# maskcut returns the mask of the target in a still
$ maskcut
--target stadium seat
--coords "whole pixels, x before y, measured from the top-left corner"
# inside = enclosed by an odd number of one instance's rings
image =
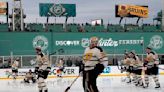
[[[93,32],[93,29],[91,25],[84,25],[84,28],[85,32]]]
[[[97,25],[92,28],[94,28],[93,32],[104,32],[105,30],[104,25]]]
[[[137,25],[130,24],[126,24],[124,27],[126,32],[141,32],[141,30],[139,26]]]
[[[53,32],[64,32],[63,25],[64,24],[48,24],[48,28],[47,26],[48,30],[48,31]]]
[[[34,23],[29,23],[31,24],[27,24],[27,28],[29,31],[36,32],[44,31],[43,24],[39,23],[40,24]]]
[[[143,25],[143,31],[146,32],[155,32],[159,30],[155,27],[157,26],[151,25]]]
[[[108,24],[107,27],[107,31],[110,32],[124,32],[124,30],[122,26],[121,25],[117,25],[116,23],[116,25]]]
[[[78,30],[79,26],[76,24],[68,24],[67,27],[67,31],[70,32],[78,32]]]

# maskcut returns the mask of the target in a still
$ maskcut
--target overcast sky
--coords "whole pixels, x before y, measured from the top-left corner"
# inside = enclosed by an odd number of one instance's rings
[[[115,5],[118,4],[127,4],[144,5],[148,5],[149,9],[149,18],[145,19],[144,20],[145,23],[152,23],[153,21],[153,16],[154,18],[157,14],[162,8],[162,0],[22,0],[22,4],[23,6],[24,12],[27,16],[25,20],[25,22],[31,22],[33,23],[37,21],[38,22],[44,23],[46,22],[46,18],[42,17],[39,16],[39,3],[71,3],[76,4],[76,12],[77,14],[74,20],[75,23],[82,23],[91,22],[91,20],[98,19],[103,19],[105,24],[110,23],[117,23],[119,22],[119,18],[115,18]],[[1,1],[7,1],[9,2],[9,6],[10,12],[11,14],[12,5],[12,1],[14,0],[0,0]],[[56,18],[56,22],[59,23],[64,23],[64,19],[66,18]],[[135,23],[137,19],[135,18],[131,19],[127,19],[127,22],[130,23]],[[54,23],[55,22],[55,18],[50,18],[50,22]],[[0,17],[0,21],[6,21],[5,18],[6,17]],[[68,20],[68,22],[73,22],[73,17]]]

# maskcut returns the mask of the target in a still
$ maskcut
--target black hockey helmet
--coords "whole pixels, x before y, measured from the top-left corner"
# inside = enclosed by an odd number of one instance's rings
[[[151,50],[153,49],[149,46],[148,46],[145,48]]]

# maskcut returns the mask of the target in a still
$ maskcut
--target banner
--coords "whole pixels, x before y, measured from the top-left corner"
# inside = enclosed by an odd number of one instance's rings
[[[118,33],[120,32],[114,33],[55,33],[49,32],[43,33],[45,32],[35,33],[24,32],[12,33],[8,33],[4,32],[0,34],[0,55],[4,56],[5,55],[10,55],[11,50],[15,55],[35,55],[35,48],[39,46],[41,47],[41,48],[44,52],[48,51],[50,53],[54,53],[69,54],[67,55],[74,54],[82,54],[84,53],[84,49],[89,46],[89,41],[90,37],[95,36],[99,37],[99,41],[98,45],[102,47],[106,53],[110,54],[124,54],[125,49],[126,50],[130,51],[131,50],[135,50],[137,54],[142,54],[143,52],[143,47],[142,43],[144,42],[144,47],[149,46],[159,54],[163,54],[164,52],[164,33],[159,32],[139,33],[131,33],[133,32],[125,33]],[[24,37],[23,39],[19,39],[23,36]]]
[[[45,17],[53,16],[56,17],[64,17],[62,16],[67,17],[75,17],[76,15],[76,5],[74,4],[60,4],[46,3],[41,3],[39,4],[40,16]]]
[[[65,67],[62,73],[62,76],[78,76],[79,74],[79,67]],[[0,69],[0,78],[12,78],[12,70],[10,69]],[[32,70],[34,73],[34,68],[29,69],[31,68],[20,68],[22,69],[18,69],[18,76],[20,77],[24,77],[25,76],[28,71],[29,73],[29,70]],[[53,67],[49,73],[49,76],[57,76],[57,70],[60,68],[56,67]]]
[[[121,72],[118,68],[117,66],[107,66],[103,71],[101,74],[101,76],[122,76],[126,75],[126,72],[121,73]],[[64,71],[62,72],[62,76],[65,77],[71,77],[78,76],[79,74],[79,67],[65,67]],[[7,79],[12,78],[12,74],[11,69],[0,69],[0,79]],[[24,78],[25,74],[29,71],[30,68],[25,68],[27,69],[18,69],[18,74],[19,78]],[[53,68],[52,68],[50,73],[49,74],[49,78],[53,78],[57,76],[57,69],[59,68],[55,67]],[[164,71],[161,69],[164,69],[164,65],[159,65],[160,69],[159,68],[159,73],[160,75],[164,75]],[[30,69],[33,71],[34,71],[34,68]]]
[[[8,13],[8,3],[6,2],[0,2],[0,15],[7,15]]]
[[[160,33],[123,33],[86,33],[82,34],[78,33],[65,33],[67,34],[59,33],[55,33],[53,38],[53,42],[54,46],[53,47],[57,50],[63,49],[61,50],[64,52],[70,54],[82,54],[85,48],[89,46],[89,42],[90,37],[95,36],[96,36],[99,38],[98,45],[104,49],[104,51],[108,53],[109,54],[123,54],[125,50],[132,51],[130,50],[134,50],[137,52],[135,53],[142,54],[143,52],[143,48],[145,48],[148,46],[150,47],[158,53],[162,54],[163,52],[164,54],[164,36]],[[144,46],[142,45],[144,42]]]
[[[132,5],[116,5],[115,7],[116,11],[115,9],[116,13],[116,17],[136,17],[147,18],[149,13],[148,6],[144,6]]]
[[[7,2],[0,2],[0,8],[7,8]]]

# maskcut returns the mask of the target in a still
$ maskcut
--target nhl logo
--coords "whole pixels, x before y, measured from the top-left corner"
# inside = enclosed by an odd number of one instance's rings
[[[158,50],[156,49],[161,49],[163,46],[163,38],[161,36],[157,35],[156,35],[154,36],[150,39],[150,41],[149,46],[152,47],[152,48]]]
[[[88,38],[82,38],[81,43],[82,47],[88,47],[90,42]]]

